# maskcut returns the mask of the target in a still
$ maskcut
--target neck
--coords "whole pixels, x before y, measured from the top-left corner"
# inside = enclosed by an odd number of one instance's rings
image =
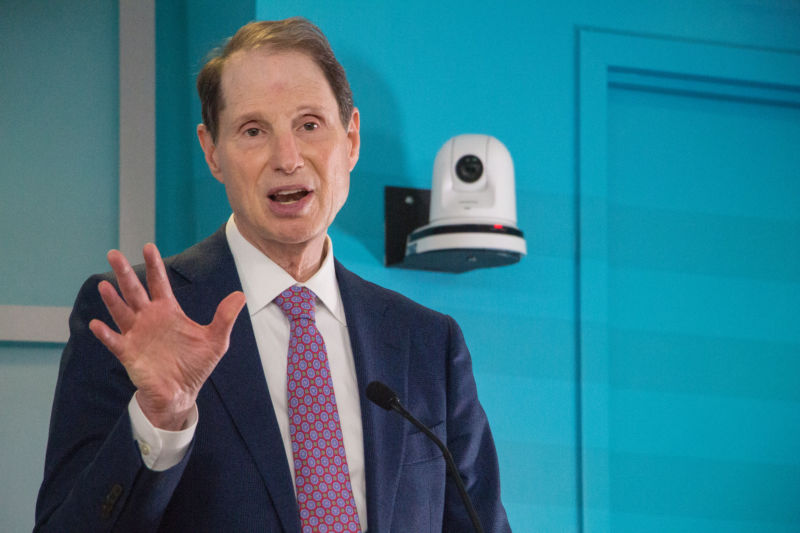
[[[251,234],[250,229],[247,225],[240,225],[234,216],[234,223],[242,237],[286,272],[294,279],[299,282],[304,282],[311,278],[321,267],[326,256],[329,251],[327,234],[317,235],[307,241],[296,243],[277,242],[269,239],[259,239],[257,234]]]
[[[299,282],[304,282],[311,278],[321,267],[327,253],[326,239],[318,243],[284,246],[277,250],[266,250],[258,248],[274,262]]]
[[[244,238],[297,281],[304,282],[311,278],[321,267],[328,252],[327,239],[325,235],[311,241],[297,244],[281,244],[266,243],[252,238],[239,228],[240,232]]]

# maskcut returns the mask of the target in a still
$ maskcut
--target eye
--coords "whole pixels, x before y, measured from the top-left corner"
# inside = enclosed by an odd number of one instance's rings
[[[314,122],[307,122],[302,125],[303,130],[306,131],[313,131],[319,128],[319,124],[318,124]]]
[[[261,131],[257,128],[253,127],[245,130],[245,135],[249,137],[255,137],[259,135]]]

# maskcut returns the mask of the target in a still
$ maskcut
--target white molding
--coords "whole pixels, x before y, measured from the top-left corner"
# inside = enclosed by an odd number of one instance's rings
[[[0,307],[0,341],[23,342],[65,343],[68,337],[68,318],[71,311],[71,307],[20,306],[4,305]]]
[[[119,249],[129,258],[141,257],[142,245],[155,240],[155,9],[154,0],[119,0]]]
[[[142,245],[155,239],[155,0],[119,0],[119,244],[119,249],[130,258],[141,257]],[[71,307],[0,305],[0,341],[64,343],[68,340],[68,318]]]

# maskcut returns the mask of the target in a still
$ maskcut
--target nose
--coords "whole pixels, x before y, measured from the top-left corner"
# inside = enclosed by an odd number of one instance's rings
[[[273,169],[287,174],[291,174],[304,165],[303,158],[300,152],[296,137],[290,132],[274,135],[272,159],[273,157]]]

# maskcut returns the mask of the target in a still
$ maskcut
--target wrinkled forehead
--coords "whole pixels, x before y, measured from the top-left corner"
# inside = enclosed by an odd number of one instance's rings
[[[241,90],[258,85],[265,86],[275,79],[293,80],[299,86],[318,86],[335,100],[335,96],[329,82],[322,69],[310,54],[300,49],[275,47],[267,45],[261,45],[254,48],[236,51],[227,58],[221,69],[220,82],[219,109],[224,110],[227,98]],[[293,77],[286,77],[291,72]]]

